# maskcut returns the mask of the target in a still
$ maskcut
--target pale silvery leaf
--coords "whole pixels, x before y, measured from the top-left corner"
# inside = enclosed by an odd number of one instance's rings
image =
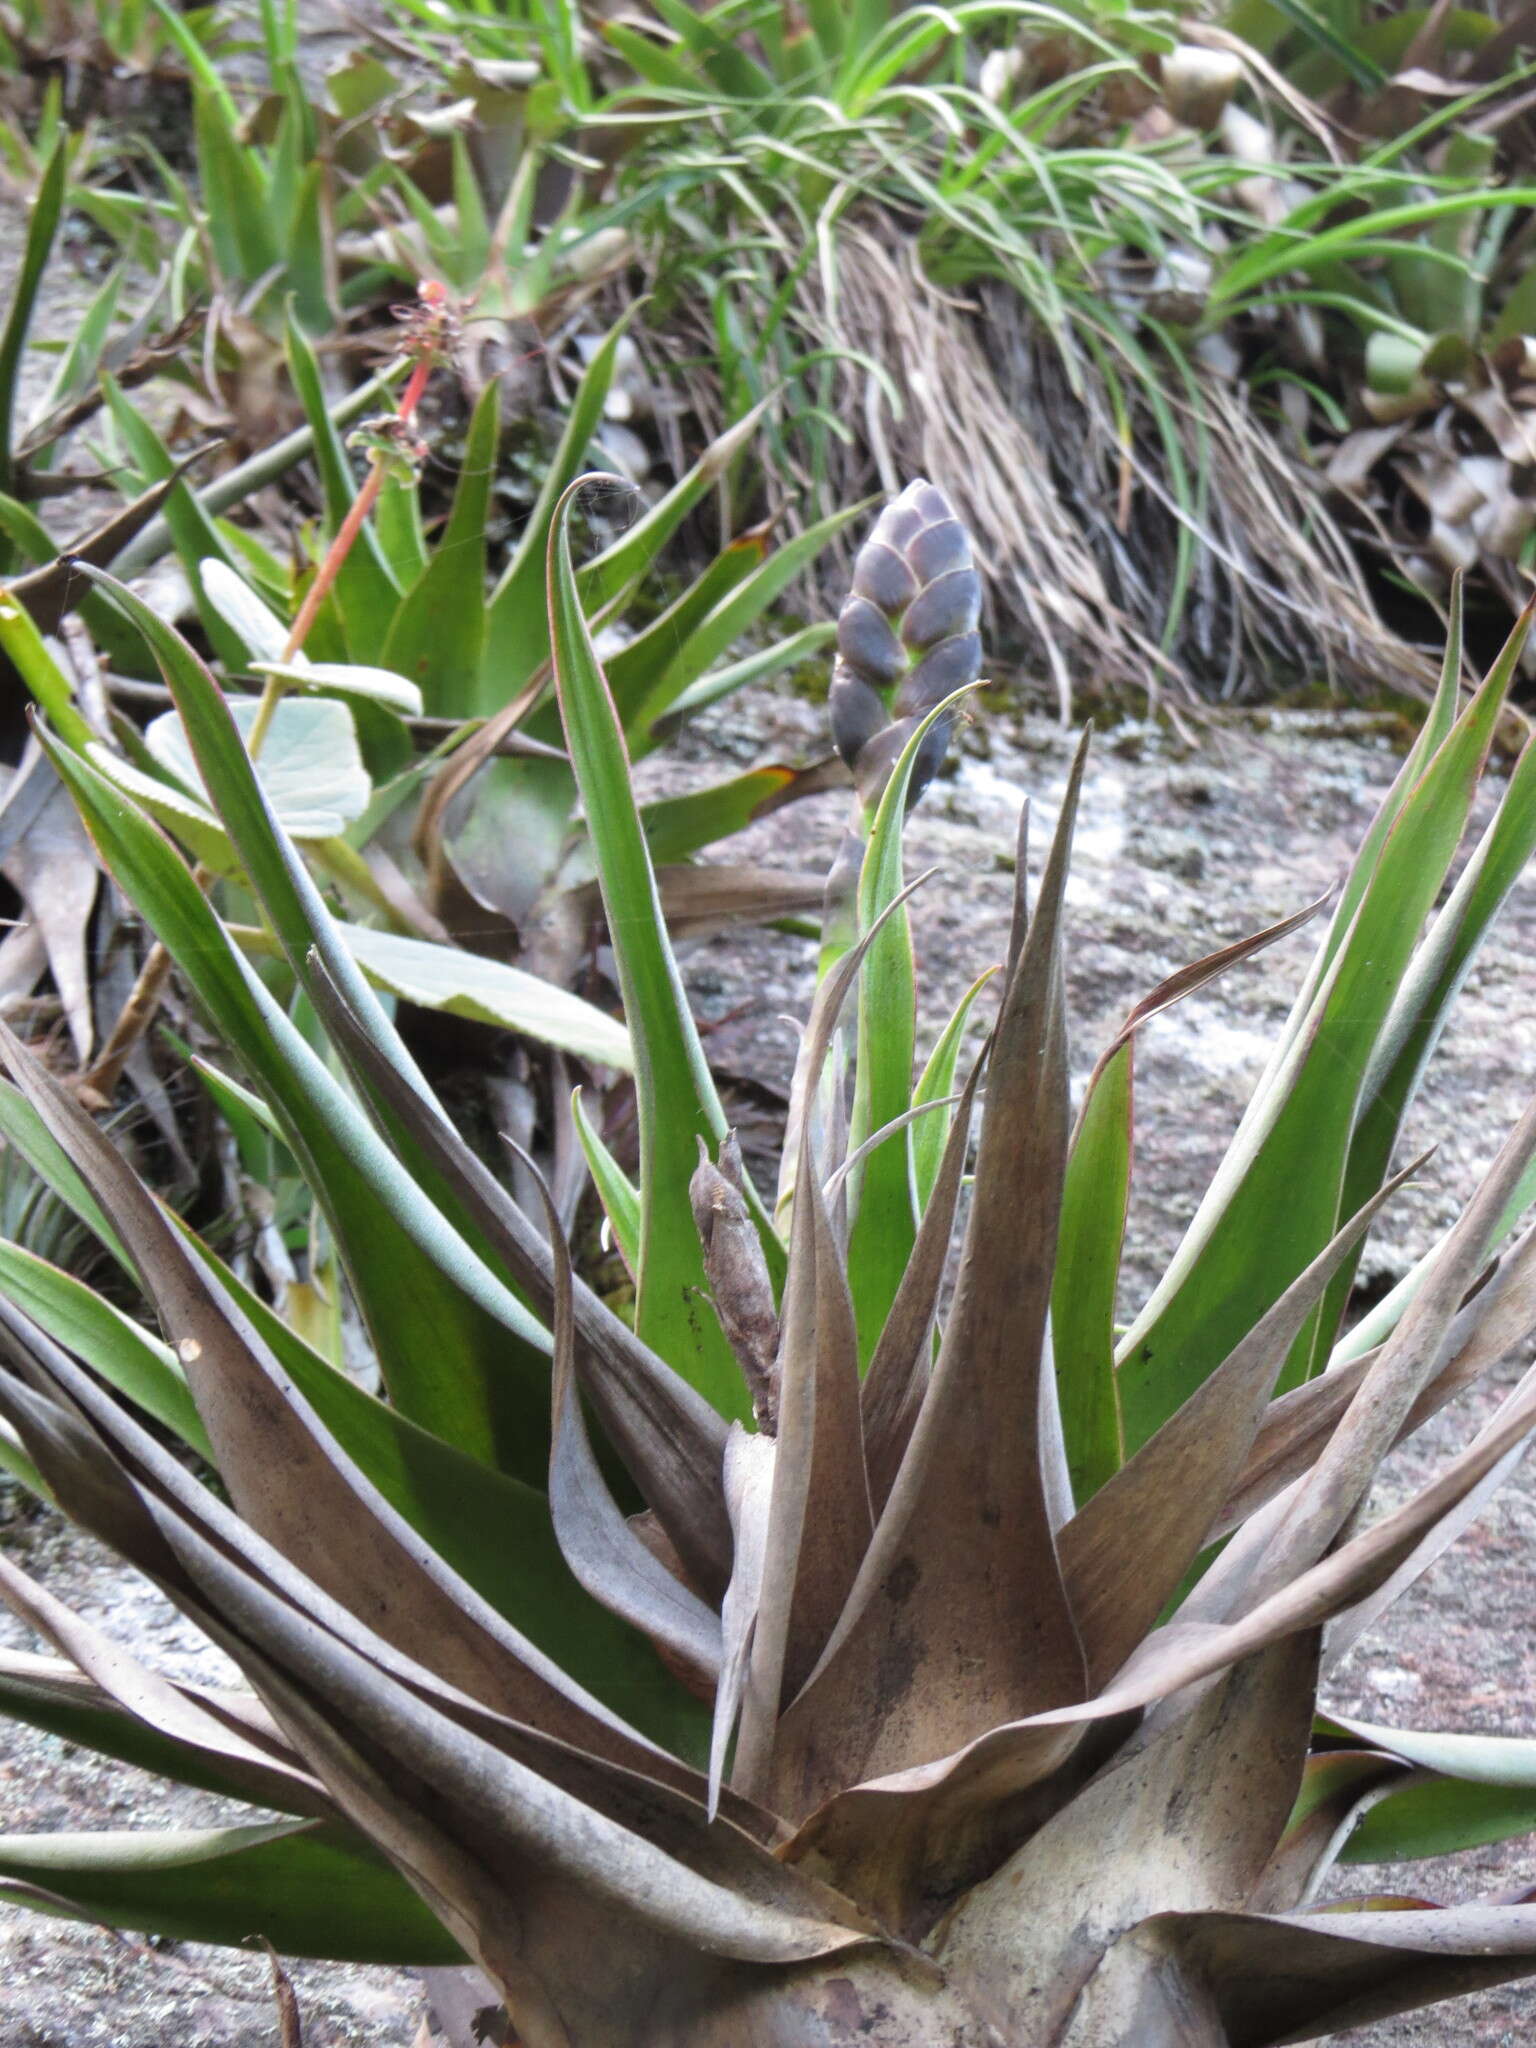
[[[633,1069],[633,1052],[626,1028],[595,1007],[556,985],[508,965],[449,946],[345,924],[340,929],[351,951],[370,981],[417,1005],[513,1030],[589,1060],[628,1071]]]
[[[287,661],[261,660],[251,663],[254,673],[275,677],[294,687],[369,698],[407,717],[421,717],[424,708],[420,690],[414,683],[390,670],[372,666],[348,663],[312,663],[299,658]]]
[[[226,624],[244,643],[255,662],[283,662],[290,630],[227,564],[214,557],[199,563],[199,574],[205,594]]]
[[[259,781],[279,824],[296,840],[333,838],[363,814],[372,793],[349,709],[332,699],[291,697],[278,703],[256,764]],[[178,713],[168,712],[152,721],[144,735],[149,750],[163,767],[190,791],[202,791],[203,785]],[[248,736],[257,713],[257,698],[228,699],[230,711],[243,737]]]

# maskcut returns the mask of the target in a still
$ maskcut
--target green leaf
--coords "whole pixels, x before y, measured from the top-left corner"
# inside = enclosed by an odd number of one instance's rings
[[[1082,1109],[1067,1165],[1052,1302],[1052,1336],[1060,1412],[1074,1499],[1081,1505],[1120,1468],[1125,1450],[1114,1358],[1116,1298],[1126,1220],[1131,1168],[1133,1044],[1127,1039],[1095,1076]]]
[[[712,786],[644,804],[640,814],[653,860],[659,867],[677,863],[745,828],[751,823],[799,797],[846,784],[846,773],[836,761],[825,761],[799,771],[776,765],[755,769]]]
[[[244,964],[180,858],[127,798],[87,763],[52,745],[49,754],[73,792],[105,862],[171,954],[223,1038],[281,1119],[284,1137],[327,1214],[393,1398],[407,1414],[460,1448],[537,1483],[543,1475],[548,1432],[547,1337],[527,1311],[471,1253]]]
[[[616,680],[614,689],[627,733],[633,734],[639,753],[654,743],[654,723],[747,632],[802,571],[809,567],[828,540],[868,509],[864,502],[828,515],[768,554],[700,621],[672,644],[665,660],[643,677],[643,687],[622,689]]]
[[[639,747],[644,742],[637,723],[643,706],[679,650],[686,649],[712,613],[763,564],[768,555],[769,537],[767,527],[759,527],[733,538],[665,608],[611,655],[606,665],[610,689],[624,725],[628,744]]]
[[[220,659],[237,672],[245,655],[239,636],[231,632],[203,588],[201,564],[209,558],[227,560],[227,551],[207,506],[180,480],[165,501],[163,516],[192,587],[200,621]],[[112,377],[104,376],[101,382],[110,416],[144,482],[158,481],[175,474],[176,464],[164,442]]]
[[[935,1044],[913,1092],[913,1107],[943,1102],[954,1094],[957,1069],[965,1034],[976,999],[998,970],[991,967],[978,976],[961,998]],[[910,1134],[914,1191],[919,1216],[926,1211],[940,1168],[948,1140],[950,1120],[935,1113],[915,1121]]]
[[[619,1250],[632,1276],[639,1269],[641,1237],[641,1195],[619,1166],[587,1112],[581,1088],[572,1092],[571,1107],[577,1136]]]
[[[638,309],[638,303],[613,326],[591,359],[571,401],[564,430],[514,554],[492,594],[487,617],[484,653],[486,691],[493,699],[492,710],[508,699],[549,657],[551,624],[545,598],[545,566],[557,511],[583,464],[602,418],[615,367],[618,345]]]
[[[875,1133],[901,1120],[913,1101],[916,1000],[915,973],[910,926],[904,907],[886,916],[903,889],[902,838],[911,775],[919,748],[929,732],[972,693],[968,689],[953,694],[930,712],[909,735],[876,809],[859,877],[857,897],[858,930],[867,934],[884,918],[865,955],[859,983],[857,1068],[849,1134],[850,1149],[859,1147]],[[871,1150],[849,1181],[852,1219],[848,1245],[848,1275],[857,1319],[861,1368],[867,1368],[911,1256],[916,1232],[910,1127],[903,1126]]]
[[[139,1719],[86,1679],[72,1664],[45,1657],[0,1651],[0,1713],[99,1754],[111,1756],[178,1783],[254,1803],[254,1787],[238,1770],[224,1770],[214,1753]],[[285,1807],[278,1771],[272,1771],[261,1797],[279,1812],[299,1809]]]
[[[680,1755],[699,1757],[707,1741],[707,1712],[661,1666],[650,1643],[593,1599],[572,1575],[556,1539],[545,1490],[492,1470],[372,1396],[326,1360],[187,1230],[187,1243],[210,1275],[254,1326],[319,1420],[387,1501],[429,1542],[438,1556],[569,1675],[646,1735]]]
[[[1414,1768],[1380,1803],[1367,1808],[1340,1853],[1342,1861],[1352,1863],[1410,1860],[1481,1846],[1536,1829],[1536,1740],[1526,1737],[1405,1730],[1333,1716],[1319,1716],[1318,1732],[1326,1736],[1347,1736]]]
[[[203,1458],[212,1460],[211,1447],[181,1370],[170,1348],[108,1303],[100,1294],[18,1245],[0,1240],[0,1284],[7,1296],[56,1341],[84,1361],[106,1381],[179,1436]]]
[[[578,589],[588,616],[641,581],[686,517],[750,444],[768,407],[767,399],[711,441],[689,471],[598,556],[577,571]]]
[[[75,1917],[172,1939],[238,1946],[263,1938],[283,1954],[378,1964],[456,1965],[465,1959],[439,1922],[401,1876],[357,1834],[340,1824],[281,1822],[202,1830],[164,1831],[152,1829],[0,1836],[0,1876],[38,1890],[21,1894],[23,1902],[47,1913],[70,1915],[41,1897],[48,1892],[68,1901]]]
[[[1174,1261],[1120,1348],[1120,1384],[1128,1449],[1145,1441],[1227,1355],[1332,1235],[1341,1213],[1349,1149],[1365,1081],[1423,925],[1457,849],[1514,665],[1503,657],[1422,770],[1381,835],[1379,858],[1357,891],[1358,907],[1345,926],[1337,913],[1305,1013],[1293,1020],[1281,1066],[1266,1080]],[[1282,1392],[1306,1373],[1320,1326],[1314,1317],[1281,1382]]]
[[[331,292],[328,253],[327,185],[332,173],[330,164],[319,161],[309,164],[300,181],[288,231],[286,270],[296,317],[311,334],[322,338],[336,331],[340,317]]]
[[[252,284],[281,264],[282,255],[270,215],[268,178],[259,153],[238,137],[235,120],[224,98],[195,86],[193,94],[193,130],[204,204],[206,231],[224,282],[235,290]]]
[[[14,417],[23,354],[42,281],[49,262],[63,209],[67,168],[68,138],[61,132],[44,167],[30,215],[19,271],[13,283],[4,327],[0,334],[0,491],[10,494],[16,481],[13,451]]]
[[[488,716],[501,707],[513,686],[492,662],[482,666],[489,620],[485,596],[486,564],[486,525],[500,433],[499,382],[493,379],[477,404],[465,442],[463,465],[447,525],[425,568],[401,602],[384,645],[382,665],[419,685],[428,714],[461,718]]]
[[[1386,1173],[1401,1127],[1455,999],[1472,968],[1487,931],[1536,852],[1536,748],[1528,743],[1515,767],[1498,808],[1408,970],[1386,1020],[1364,1088],[1362,1104],[1351,1143],[1342,1196],[1343,1210],[1358,1207]],[[1352,1287],[1358,1260],[1351,1260],[1333,1284],[1319,1327],[1319,1341],[1326,1344],[1337,1329]],[[1523,646],[1530,614],[1516,627],[1515,640]]]
[[[254,672],[265,677],[273,677],[295,689],[353,697],[376,704],[407,717],[423,716],[423,700],[417,686],[389,670],[350,662],[310,662],[274,660],[252,663]]]
[[[53,658],[27,611],[11,598],[0,593],[0,647],[11,660],[29,691],[58,733],[70,747],[79,750],[92,743],[95,735],[75,705],[72,686]]]
[[[1399,1789],[1391,1789],[1367,1809],[1339,1853],[1339,1861],[1350,1864],[1393,1863],[1453,1853],[1536,1831],[1536,1789],[1416,1776]]]
[[[25,1097],[8,1081],[0,1079],[0,1137],[19,1154],[52,1191],[79,1218],[126,1272],[132,1269],[126,1251],[75,1166]]]
[[[522,1033],[589,1061],[629,1071],[634,1063],[629,1037],[623,1025],[572,993],[527,972],[457,948],[352,925],[340,927],[344,940],[373,984],[420,1006]]]
[[[549,539],[548,594],[555,678],[570,753],[588,823],[635,1059],[642,1209],[638,1255],[636,1328],[642,1340],[680,1371],[725,1415],[745,1420],[750,1411],[744,1380],[704,1296],[704,1268],[688,1192],[701,1138],[715,1154],[727,1128],[673,957],[631,780],[623,734],[577,595],[569,538],[570,509],[585,480],[577,480],[559,502]]]
[[[365,522],[340,569],[331,599],[343,619],[349,655],[364,662],[378,659],[401,597],[401,587],[371,523]],[[332,537],[340,528],[358,492],[359,482],[325,393],[313,345],[293,321],[288,322],[287,357],[294,386],[313,435],[314,458],[324,496],[326,525]]]

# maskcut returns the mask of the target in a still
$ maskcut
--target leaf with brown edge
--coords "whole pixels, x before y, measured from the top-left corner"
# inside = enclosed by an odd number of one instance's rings
[[[1097,1493],[1093,1494],[1058,1536],[1062,1570],[1093,1684],[1106,1685],[1145,1636],[1205,1544],[1214,1520],[1259,1428],[1266,1404],[1292,1345],[1332,1275],[1387,1201],[1423,1164],[1414,1161],[1346,1224],[1215,1372]]]
[[[583,1392],[690,1572],[708,1593],[722,1592],[730,1571],[731,1537],[719,1496],[718,1477],[727,1428],[710,1404],[640,1341],[582,1281],[574,1279],[572,1295],[576,1373]],[[423,1161],[454,1187],[467,1213],[543,1318],[553,1317],[556,1269],[550,1244],[432,1101],[394,1064],[322,969],[315,981],[316,1009],[366,1094],[393,1131],[407,1135]]]
[[[913,1251],[865,1375],[861,1395],[866,1465],[872,1507],[877,1516],[883,1511],[927,1389],[931,1368],[931,1337],[969,1151],[975,1098],[991,1041],[974,1063],[948,1133],[937,1174],[918,1229]]]
[[[1213,1538],[1228,1534],[1310,1468],[1379,1354],[1376,1349],[1345,1362],[1271,1403],[1250,1453],[1214,1527]],[[1458,1311],[1444,1348],[1451,1355],[1411,1406],[1395,1441],[1400,1443],[1504,1356],[1536,1323],[1536,1226],[1531,1227]]]
[[[841,1621],[819,1666],[781,1722],[780,1810],[802,1816],[850,1781],[914,1767],[1034,1708],[1081,1698],[1086,1688],[1082,1654],[1056,1559],[1039,1451],[1040,1385],[1068,1114],[1059,924],[1071,837],[1086,759],[1086,740],[1075,759],[1033,919],[1018,951],[995,1032],[960,1277],[933,1374],[903,1461]]]
[[[1244,2048],[1311,2039],[1530,1974],[1536,1967],[1536,1906],[1470,1907],[1268,1917],[1232,1913],[1160,1914],[1142,1923],[1121,1945],[1136,1952],[1147,1975],[1181,1971],[1194,1983],[1207,1985],[1223,2033],[1211,2038]],[[1071,2048],[1098,2048],[1112,2037],[1088,2033],[1071,2037]],[[1148,2048],[1160,2048],[1163,2037],[1148,2037]]]
[[[1367,1632],[1445,1553],[1485,1513],[1494,1495],[1507,1483],[1529,1450],[1528,1442],[1515,1445],[1419,1543],[1375,1593],[1332,1619],[1325,1634],[1325,1669],[1331,1672],[1363,1633]]]
[[[437,1558],[321,1427],[244,1316],[211,1285],[147,1191],[90,1118],[0,1029],[0,1039],[16,1079],[79,1167],[126,1243],[145,1290],[182,1361],[230,1495],[250,1524],[343,1605],[373,1618],[381,1634],[411,1648],[466,1692],[519,1717],[626,1755],[650,1754],[652,1747],[581,1688]]]
[[[716,1615],[643,1544],[611,1495],[588,1437],[575,1377],[571,1267],[558,1212],[532,1159],[520,1154],[544,1200],[549,1240],[554,1258],[555,1293],[553,1323],[552,1426],[549,1483],[550,1512],[559,1546],[576,1578],[596,1599],[690,1666],[713,1678],[718,1674],[722,1655],[720,1622]]]
[[[1232,967],[1251,958],[1311,921],[1334,900],[1339,891],[1337,884],[1316,900],[1268,927],[1221,948],[1173,972],[1131,1008],[1111,1042],[1101,1054],[1085,1091],[1085,1099],[1117,1052],[1132,1041],[1142,1026],[1210,983]]]
[[[843,1258],[833,1233],[816,1167],[809,1122],[802,1130],[799,1181],[793,1215],[777,1368],[779,1415],[762,1593],[753,1638],[733,1783],[774,1805],[772,1763],[774,1731],[783,1702],[794,1696],[825,1646],[863,1561],[873,1527],[865,1468],[860,1399],[858,1336]]]
[[[0,1552],[0,1598],[23,1623],[59,1651],[104,1709],[114,1708],[153,1739],[186,1755],[182,1768],[198,1770],[207,1784],[256,1804],[319,1818],[333,1817],[332,1803],[270,1724],[258,1702],[233,1695],[204,1697],[156,1672],[21,1571],[11,1559]],[[94,1703],[82,1696],[77,1707],[85,1710]]]
[[[150,1575],[197,1624],[220,1640],[220,1609],[210,1606],[180,1561],[175,1542],[195,1541],[201,1555],[210,1546],[298,1615],[306,1628],[344,1643],[431,1708],[593,1807],[627,1822],[642,1801],[690,1837],[707,1831],[701,1774],[656,1749],[644,1751],[639,1772],[481,1704],[386,1640],[292,1565],[197,1482],[103,1390],[43,1339],[33,1360],[22,1356],[30,1378],[52,1389],[54,1398],[29,1399],[30,1390],[0,1376],[0,1408],[16,1415],[48,1466],[72,1513]],[[771,1816],[727,1794],[724,1826],[708,1854],[742,1854],[736,1835],[769,1842],[778,1831]],[[218,1565],[225,1604],[240,1599],[238,1578],[225,1584],[228,1566]],[[71,1425],[63,1434],[46,1411],[52,1408]],[[0,1317],[20,1323],[0,1302]],[[778,1885],[777,1864],[767,1874]]]
[[[1239,1621],[1224,1623],[1174,1621],[1153,1634],[1110,1685],[1082,1704],[1064,1706],[994,1728],[954,1753],[842,1790],[802,1827],[784,1854],[841,1873],[861,1866],[892,1886],[921,1869],[911,1845],[942,1840],[960,1826],[975,1822],[1003,1800],[1020,1798],[1066,1764],[1091,1723],[1114,1721],[1199,1683],[1273,1643],[1324,1623],[1382,1585],[1444,1515],[1452,1512],[1509,1450],[1536,1429],[1536,1370],[1527,1373],[1475,1440],[1421,1494],[1353,1538]],[[1188,1604],[1199,1606],[1204,1581]]]
[[[1363,1380],[1357,1394],[1304,1482],[1290,1514],[1257,1567],[1250,1598],[1286,1582],[1297,1570],[1321,1556],[1364,1495],[1419,1395],[1433,1376],[1454,1317],[1486,1261],[1489,1239],[1536,1151],[1536,1099],[1532,1100],[1441,1248],[1425,1280]]]
[[[648,2009],[661,1981],[693,1967],[694,1950],[780,1965],[846,1947],[866,1938],[861,1928],[831,1915],[839,1902],[730,1828],[711,1828],[676,1811],[668,1831],[666,1793],[641,1781],[636,1788],[648,1834],[642,1835],[459,1723],[348,1643],[314,1626],[306,1615],[187,1524],[166,1529],[215,1619],[208,1630],[240,1662],[349,1816],[394,1857],[408,1877],[428,1877],[427,1900],[498,1984],[525,2039],[618,2041],[617,2013]],[[575,2035],[541,2034],[530,2023],[545,2010],[558,2010]]]
[[[763,923],[786,917],[808,914],[820,908],[826,880],[819,874],[797,873],[769,867],[727,864],[657,866],[655,877],[661,912],[669,932],[677,940],[711,936],[748,923]],[[583,929],[602,923],[604,912],[599,885],[594,881],[565,892],[546,907],[551,916],[569,915]]]

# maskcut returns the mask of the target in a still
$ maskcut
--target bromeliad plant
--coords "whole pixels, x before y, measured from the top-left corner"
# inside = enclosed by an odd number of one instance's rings
[[[231,712],[253,740],[268,801],[344,914],[346,939],[367,973],[396,996],[510,1028],[592,1063],[627,1068],[622,1031],[562,989],[590,959],[602,919],[592,852],[553,697],[541,564],[557,501],[600,432],[624,326],[607,335],[585,371],[524,531],[498,576],[491,573],[500,437],[497,386],[486,387],[469,423],[456,490],[441,531],[428,539],[417,410],[430,375],[450,358],[462,331],[463,309],[433,282],[409,314],[395,408],[344,433],[327,402],[315,353],[296,324],[288,332],[289,364],[305,408],[325,514],[293,565],[178,481],[171,453],[121,390],[108,387],[108,415],[126,456],[140,525],[163,499],[162,537],[186,566],[202,630],[229,679]],[[727,469],[752,422],[712,444],[663,496],[619,532],[576,580],[592,626],[629,630],[609,669],[632,759],[652,751],[689,715],[757,677],[816,652],[833,630],[819,622],[741,654],[738,644],[850,513],[839,513],[777,547],[766,525],[737,535],[648,620],[627,626],[668,544]],[[834,758],[799,770],[770,765],[643,806],[643,825],[674,932],[815,911],[820,879],[742,865],[696,864],[694,856],[769,811],[842,777]],[[91,762],[170,831],[213,879],[245,886],[242,856],[212,808],[180,713],[173,705],[140,730],[123,716],[91,738]],[[71,702],[68,682],[32,629],[39,595],[27,584],[0,611],[0,641],[51,716]],[[153,1014],[141,986],[88,1076],[110,1099],[123,1058]],[[124,620],[77,575],[63,579],[90,632],[123,659]],[[144,533],[121,566],[142,565],[152,535]],[[266,935],[247,927],[246,941],[261,955]]]
[[[973,674],[974,572],[942,498],[919,485],[884,520],[840,625],[839,739],[860,774],[857,881],[842,862],[799,1073],[777,1229],[731,1145],[670,950],[616,709],[586,625],[562,501],[548,551],[549,643],[634,1042],[641,1138],[639,1186],[604,1171],[603,1198],[638,1285],[631,1328],[576,1279],[552,1215],[525,1214],[454,1131],[364,980],[268,802],[212,675],[142,610],[213,804],[330,1046],[328,1061],[270,998],[168,840],[60,728],[47,741],[105,859],[164,941],[325,1210],[371,1334],[388,1398],[374,1399],[315,1352],[147,1192],[82,1107],[8,1038],[7,1135],[143,1286],[159,1338],[32,1253],[2,1249],[6,1463],[146,1572],[238,1662],[252,1690],[217,1694],[165,1681],[3,1561],[0,1591],[59,1654],[0,1659],[7,1710],[287,1817],[207,1834],[0,1838],[0,1872],[31,1903],[167,1933],[423,1963],[473,1960],[527,2046],[1116,2048],[1291,2041],[1536,1969],[1536,1908],[1317,1898],[1336,1858],[1399,1858],[1529,1827],[1532,1742],[1410,1733],[1315,1718],[1319,1667],[1435,1559],[1517,1454],[1536,1418],[1531,1374],[1423,1493],[1373,1520],[1361,1516],[1381,1458],[1536,1324],[1536,1233],[1506,1241],[1536,1188],[1536,1108],[1512,1132],[1457,1224],[1364,1326],[1338,1334],[1358,1244],[1412,1168],[1392,1170],[1401,1115],[1476,945],[1536,843],[1536,753],[1523,756],[1483,837],[1438,911],[1525,628],[1464,705],[1455,636],[1433,708],[1345,881],[1272,1063],[1182,1248],[1115,1353],[1136,1031],[1146,1018],[1322,907],[1175,974],[1134,1011],[1069,1116],[1062,900],[1087,749],[1074,762],[1031,907],[1024,854],[996,1022],[956,1090],[963,1011],[914,1083],[901,821],[965,687],[930,701],[936,654]]]

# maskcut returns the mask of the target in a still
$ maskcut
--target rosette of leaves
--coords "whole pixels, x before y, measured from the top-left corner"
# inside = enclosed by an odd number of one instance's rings
[[[1365,1328],[1339,1335],[1359,1243],[1410,1171],[1392,1164],[1402,1113],[1477,943],[1536,841],[1536,757],[1527,754],[1442,903],[1521,638],[1463,703],[1455,642],[1434,704],[1343,885],[1268,1071],[1180,1251],[1117,1348],[1114,1327],[1139,1025],[1322,905],[1173,975],[1132,1012],[1071,1112],[1063,972],[1065,886],[1087,748],[1074,761],[1029,906],[1021,872],[996,1018],[956,1088],[967,1003],[914,1081],[901,1041],[860,1033],[858,1061],[904,1059],[909,1109],[857,1143],[903,1160],[913,1247],[879,1325],[864,1330],[858,1162],[827,1066],[839,1020],[906,899],[900,843],[912,774],[949,697],[911,730],[869,820],[855,936],[824,977],[806,1026],[792,1196],[777,1230],[733,1152],[670,950],[615,708],[585,624],[567,536],[568,501],[551,529],[549,630],[568,750],[590,824],[636,1059],[641,1178],[602,1178],[611,1226],[637,1281],[633,1328],[580,1284],[548,1210],[522,1211],[460,1141],[362,978],[264,796],[209,673],[163,629],[154,637],[208,791],[328,1043],[328,1061],[268,998],[168,841],[63,733],[48,744],[105,858],[174,952],[241,1069],[243,1089],[311,1178],[367,1318],[386,1398],[365,1395],[157,1203],[78,1104],[7,1038],[6,1131],[143,1287],[159,1336],[37,1258],[5,1250],[0,1456],[140,1568],[233,1657],[249,1688],[211,1695],[159,1677],[6,1562],[0,1588],[54,1654],[0,1659],[5,1709],[288,1817],[209,1836],[0,1837],[0,1874],[30,1904],[175,1934],[474,1967],[526,2046],[1087,2048],[1280,2043],[1536,1970],[1536,1908],[1365,1897],[1338,1911],[1314,1903],[1337,1857],[1407,1856],[1530,1826],[1531,1743],[1315,1722],[1320,1664],[1436,1558],[1536,1425],[1531,1373],[1423,1491],[1373,1515],[1369,1489],[1385,1453],[1536,1323],[1536,1233],[1510,1237],[1536,1190],[1536,1108],[1503,1141],[1463,1214]],[[167,1448],[168,1428],[219,1475]]]

